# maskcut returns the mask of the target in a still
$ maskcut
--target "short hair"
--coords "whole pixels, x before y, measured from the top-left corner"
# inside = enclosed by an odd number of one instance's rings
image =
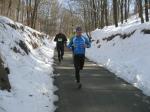
[[[76,30],[76,32],[81,32],[82,30],[82,28],[81,27],[77,27]]]

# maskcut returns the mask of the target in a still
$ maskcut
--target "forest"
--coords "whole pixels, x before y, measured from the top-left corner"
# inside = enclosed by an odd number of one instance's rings
[[[97,28],[101,29],[105,27],[113,24],[117,27],[119,23],[123,24],[123,23],[127,22],[130,17],[134,15],[137,15],[137,19],[139,16],[141,20],[141,23],[148,22],[149,20],[148,13],[149,15],[150,4],[150,0],[64,0],[60,2],[60,0],[0,0],[0,13],[2,16],[6,16],[18,22],[20,22],[37,30],[48,34],[52,36],[54,35],[58,32],[62,31],[66,34],[69,35],[74,31],[75,27],[81,25],[84,29],[84,31],[89,32]]]

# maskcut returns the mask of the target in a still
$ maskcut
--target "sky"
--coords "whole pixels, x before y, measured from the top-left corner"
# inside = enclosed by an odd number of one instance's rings
[[[69,1],[67,0],[58,0],[59,2],[65,4],[65,2]]]
[[[67,2],[70,0],[58,0],[59,2],[63,4],[63,6],[67,7]]]

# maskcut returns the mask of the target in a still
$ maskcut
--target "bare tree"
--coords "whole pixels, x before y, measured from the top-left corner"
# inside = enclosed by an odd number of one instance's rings
[[[118,14],[117,9],[117,0],[113,0],[113,15],[115,26],[118,27],[118,21],[117,12]]]
[[[148,0],[145,0],[145,14],[146,22],[150,21],[149,20],[149,16],[148,9]]]
[[[121,0],[120,8],[121,18],[121,22],[123,25],[123,19],[124,21],[123,16],[123,10],[124,0]]]
[[[49,34],[53,35],[58,31],[62,30],[68,34],[72,33],[74,28],[77,26],[81,26],[86,30],[84,31],[89,32],[97,28],[102,28],[109,25],[115,24],[116,28],[118,26],[118,22],[119,22],[123,23],[125,19],[126,22],[128,18],[129,18],[131,14],[136,14],[139,13],[139,17],[141,18],[141,23],[145,22],[144,21],[144,20],[149,21],[149,17],[148,17],[150,5],[150,0],[69,0],[68,7],[64,7],[60,4],[59,0],[0,0],[0,14],[4,16],[6,16],[17,21],[19,21],[33,28],[40,30]],[[134,6],[134,13],[130,9],[131,6]],[[143,16],[143,10],[145,14],[145,19]]]
[[[21,0],[18,0],[17,12],[16,16],[17,14],[17,19],[15,20],[19,21],[19,16],[21,3]]]
[[[104,26],[104,0],[101,0],[101,28],[105,27]]]
[[[11,9],[12,1],[13,0],[9,0],[9,3],[7,12],[7,16],[8,16]]]
[[[21,4],[22,4],[21,11],[22,9],[21,13],[22,11],[21,16],[21,22],[24,23],[24,18],[25,6],[25,2],[23,0]]]
[[[40,0],[35,0],[34,3],[33,12],[31,14],[31,27],[34,28],[35,28],[36,21],[37,17],[38,5],[39,7]]]
[[[124,10],[125,13],[125,17],[124,15],[125,18],[126,23],[127,21],[128,16],[127,13],[128,15],[127,10],[127,0],[125,0],[124,7],[125,12]]]
[[[104,0],[104,7],[105,19],[105,25],[108,26],[108,9],[107,11],[108,7],[108,1],[106,0]]]
[[[141,23],[144,23],[143,13],[142,0],[138,0],[138,6],[139,16],[141,19]]]
[[[30,0],[26,0],[26,11],[27,15],[26,13],[27,17],[27,25],[30,26],[30,18],[31,14],[30,16],[31,12],[31,0],[29,1]]]

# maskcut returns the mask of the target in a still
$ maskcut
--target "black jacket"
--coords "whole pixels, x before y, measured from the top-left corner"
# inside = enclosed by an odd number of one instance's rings
[[[57,34],[54,40],[56,43],[57,47],[64,47],[65,43],[66,45],[67,40],[66,36],[62,33],[58,33],[60,34]]]

